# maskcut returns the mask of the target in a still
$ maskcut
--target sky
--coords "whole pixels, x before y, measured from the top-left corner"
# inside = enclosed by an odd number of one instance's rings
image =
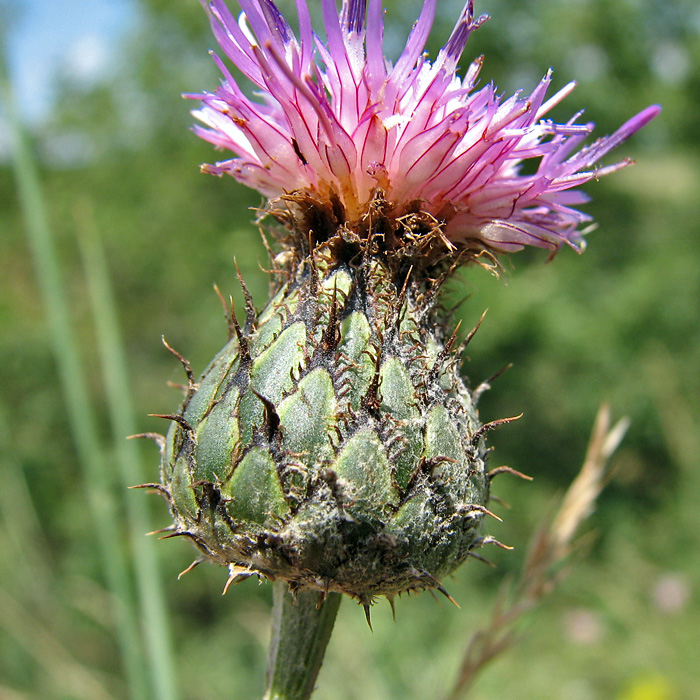
[[[0,0],[0,25],[3,21],[1,13],[3,6],[9,6],[11,17],[8,40],[9,67],[14,86],[16,103],[26,123],[33,126],[39,124],[50,112],[55,94],[56,75],[69,74],[74,81],[81,82],[87,86],[109,77],[116,64],[115,58],[119,42],[137,25],[139,18],[138,0]],[[683,81],[687,76],[691,64],[686,49],[675,42],[659,42],[651,61],[653,70],[669,82]],[[596,79],[596,70],[606,68],[600,47],[584,47],[574,49],[583,55],[573,56],[579,80]],[[700,32],[700,7],[689,20]],[[482,0],[481,4],[488,10],[488,1]],[[455,0],[455,6],[460,5],[460,0]]]
[[[67,72],[77,81],[89,84],[109,76],[115,49],[119,42],[136,23],[137,17],[136,5],[128,0],[9,0],[12,17],[8,39],[9,70],[14,86],[16,103],[25,120],[31,124],[39,123],[50,111],[54,94],[55,76]]]

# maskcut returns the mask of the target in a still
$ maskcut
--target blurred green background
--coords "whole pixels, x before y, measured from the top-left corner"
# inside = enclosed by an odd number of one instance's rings
[[[524,419],[491,435],[492,465],[506,464],[535,476],[533,484],[501,477],[496,493],[512,505],[503,524],[490,525],[491,534],[515,547],[514,552],[493,552],[494,570],[469,561],[445,585],[462,607],[460,611],[425,594],[397,600],[397,622],[385,603],[373,611],[374,634],[367,629],[361,607],[345,600],[319,681],[318,700],[433,700],[448,688],[471,632],[486,620],[503,577],[520,569],[529,536],[579,469],[598,404],[609,400],[614,416],[630,416],[632,426],[615,460],[616,470],[589,525],[596,535],[589,551],[555,595],[523,621],[521,645],[492,665],[471,694],[474,699],[689,700],[700,697],[698,532],[700,528],[700,235],[700,143],[696,110],[700,102],[700,11],[695,0],[479,0],[476,10],[493,16],[469,41],[464,61],[485,53],[482,81],[492,80],[505,92],[531,88],[551,65],[555,70],[555,89],[576,78],[580,85],[554,115],[563,120],[582,107],[604,135],[653,101],[664,105],[661,116],[617,152],[639,164],[585,188],[595,199],[586,209],[599,222],[582,257],[566,249],[549,265],[542,250],[514,254],[498,281],[479,268],[462,271],[448,293],[455,299],[471,294],[458,313],[471,327],[486,307],[490,311],[471,347],[465,370],[474,386],[510,361],[515,365],[480,402],[483,421],[524,412]],[[261,198],[232,181],[199,175],[198,165],[217,157],[187,130],[192,120],[180,93],[215,87],[218,77],[206,51],[214,46],[202,7],[194,0],[139,0],[137,29],[124,40],[109,79],[86,86],[66,73],[55,76],[57,99],[49,117],[31,125],[31,146],[38,159],[44,199],[89,390],[90,414],[99,433],[100,458],[91,473],[101,473],[115,502],[120,544],[132,560],[125,503],[138,498],[150,507],[148,530],[168,525],[165,503],[141,491],[125,491],[117,476],[122,437],[113,434],[80,240],[102,239],[122,327],[137,432],[164,431],[163,422],[146,414],[173,412],[180,402],[181,366],[160,344],[160,333],[201,371],[227,338],[225,324],[212,284],[242,302],[233,264],[234,254],[259,308],[267,298],[266,257],[252,220]],[[112,613],[114,600],[105,583],[92,511],[48,330],[47,317],[7,148],[0,167],[0,695],[1,700],[128,698]],[[227,573],[205,565],[177,581],[194,554],[186,541],[155,542],[171,622],[178,691],[183,700],[250,699],[262,693],[272,587],[249,581],[220,596]],[[419,2],[388,2],[387,53],[396,55],[419,9]],[[456,0],[443,1],[430,44],[433,55],[446,38],[461,7]],[[158,450],[149,443],[137,447],[136,482],[157,479]]]

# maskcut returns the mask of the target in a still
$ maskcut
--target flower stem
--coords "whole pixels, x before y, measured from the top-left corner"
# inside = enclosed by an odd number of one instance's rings
[[[274,584],[273,627],[269,650],[266,689],[263,700],[308,700],[312,693],[333,628],[341,597],[339,593],[329,593],[320,604],[318,592],[304,590],[297,593],[295,600],[284,582],[279,581]]]

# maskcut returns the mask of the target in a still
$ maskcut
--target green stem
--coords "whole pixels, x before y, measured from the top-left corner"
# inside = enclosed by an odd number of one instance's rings
[[[266,690],[263,700],[308,700],[312,693],[333,628],[341,597],[338,593],[329,593],[319,606],[319,592],[303,590],[297,593],[295,601],[284,582],[275,582],[274,587],[273,626],[269,651]]]

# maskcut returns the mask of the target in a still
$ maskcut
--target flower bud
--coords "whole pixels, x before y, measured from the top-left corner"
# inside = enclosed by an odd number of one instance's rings
[[[188,396],[168,435],[162,463],[162,483],[168,493],[178,532],[187,535],[209,559],[229,567],[233,573],[285,580],[291,586],[346,593],[367,604],[376,596],[440,586],[440,580],[455,569],[482,540],[479,534],[488,495],[483,434],[471,394],[458,373],[459,358],[435,317],[441,314],[433,304],[434,290],[416,281],[396,256],[352,254],[339,255],[326,243],[285,271],[288,278],[259,316],[243,330],[233,318],[234,334]]]

